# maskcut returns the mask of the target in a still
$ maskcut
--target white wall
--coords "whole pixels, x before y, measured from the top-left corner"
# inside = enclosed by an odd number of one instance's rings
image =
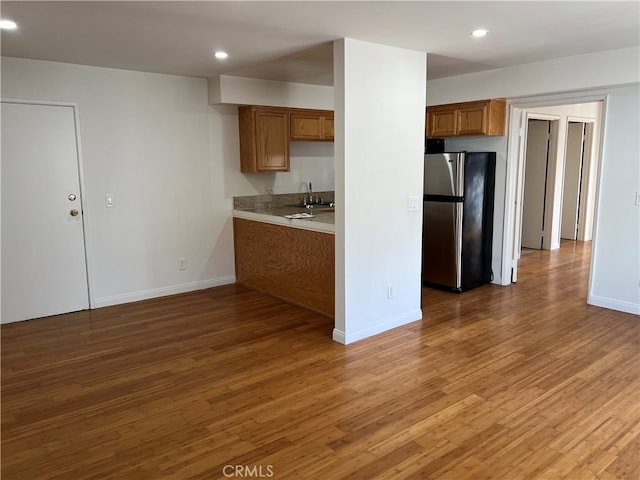
[[[333,142],[290,142],[290,172],[260,173],[239,173],[239,160],[235,157],[227,172],[237,178],[233,185],[237,196],[244,195],[263,195],[269,190],[276,194],[287,193],[307,193],[307,184],[312,183],[313,191],[335,191],[335,171],[334,146]],[[244,185],[240,189],[238,185]]]
[[[302,192],[302,183],[312,182],[316,191],[334,189],[333,143],[291,142],[291,172],[272,174],[241,174],[239,165],[238,117],[236,105],[208,105],[207,81],[201,79],[2,57],[2,97],[78,103],[84,174],[84,195],[86,234],[92,306],[97,307],[235,282],[231,212],[233,196],[264,194],[269,187],[278,193]],[[116,208],[104,208],[105,193],[114,194]],[[178,257],[187,257],[188,270],[177,270]]]
[[[291,172],[272,174],[240,174],[237,106],[208,104],[207,80],[202,79],[3,57],[1,93],[4,98],[73,102],[79,105],[81,145],[83,158],[85,220],[92,306],[96,307],[235,282],[231,212],[233,196],[264,194],[268,187],[279,193],[302,191],[302,182],[312,182],[316,191],[333,189],[333,143],[291,142]],[[114,194],[116,208],[104,208],[105,193]],[[187,257],[188,269],[180,272],[177,267],[178,257]]]
[[[427,105],[434,105],[500,97],[514,98],[549,93],[584,90],[606,86],[622,85],[637,82],[640,69],[640,47],[627,48],[562,58],[473,74],[445,78],[429,81],[427,85]]]
[[[276,174],[274,189],[274,193],[290,193],[298,191],[305,191],[301,185],[312,182],[314,191],[335,191],[335,151],[333,142],[290,142],[290,151],[291,159],[290,172],[281,172]]]
[[[209,104],[240,104],[274,106],[333,110],[333,87],[255,79],[224,75],[208,80],[209,98]]]
[[[640,207],[635,204],[636,192],[640,192],[640,107],[640,86],[636,86],[609,90],[605,111],[602,159],[597,200],[591,276],[588,302],[594,305],[640,314]]]
[[[592,278],[589,289],[589,302],[623,311],[640,312],[638,247],[640,243],[639,210],[633,204],[633,198],[640,187],[638,183],[638,83],[640,79],[640,47],[625,49],[567,58],[482,73],[435,80],[427,83],[429,105],[487,98],[521,96],[510,101],[533,108],[537,102],[549,104],[554,100],[557,104],[580,103],[572,99],[602,96],[606,98],[602,159],[602,172],[610,172],[600,178],[593,249]],[[471,147],[477,150],[493,148],[504,159],[508,158],[507,137],[500,139],[475,139]],[[502,160],[503,165],[498,167],[496,185],[506,185],[506,160]],[[451,143],[447,143],[448,150],[457,148]],[[496,202],[496,216],[500,207]],[[501,278],[504,284],[510,279]],[[495,233],[502,235],[502,228]],[[627,87],[619,87],[625,84],[633,84]]]
[[[8,98],[73,102],[79,105],[81,145],[84,170],[84,207],[92,305],[101,306],[234,282],[234,271],[231,226],[231,194],[225,187],[225,164],[215,138],[210,141],[211,122],[221,121],[207,106],[207,86],[205,80],[190,78],[2,57],[2,96]],[[114,195],[116,208],[105,209],[104,196],[107,192]],[[188,270],[178,271],[178,257],[187,257]]]
[[[422,189],[424,141],[426,54],[349,39],[343,39],[334,43],[335,124],[336,132],[336,197],[339,207],[336,211],[336,307],[334,341],[349,343],[422,318],[420,307],[421,285],[420,273],[421,269]],[[418,197],[418,211],[407,212],[408,196]],[[388,298],[388,286],[393,289],[393,298]]]

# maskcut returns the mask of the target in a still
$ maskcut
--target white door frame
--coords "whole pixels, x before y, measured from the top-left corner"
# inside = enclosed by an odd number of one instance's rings
[[[89,309],[93,309],[95,304],[93,292],[94,292],[93,283],[91,272],[93,271],[90,250],[90,245],[87,240],[90,222],[86,199],[85,198],[86,192],[84,176],[84,168],[83,155],[81,145],[79,114],[79,107],[78,103],[41,100],[23,99],[0,97],[0,102],[33,105],[71,107],[73,112],[79,179],[80,197],[82,213],[83,237],[84,246]]]
[[[519,237],[521,221],[521,215],[524,156],[526,145],[525,135],[528,118],[528,109],[555,106],[597,102],[601,101],[603,105],[601,115],[600,138],[603,138],[605,124],[607,101],[608,94],[593,92],[570,92],[561,94],[509,100],[508,145],[506,167],[505,204],[502,245],[501,284],[506,285],[517,281],[517,275],[519,255]],[[600,144],[597,159],[597,177],[599,180],[602,158],[602,141]],[[597,218],[594,213],[593,234],[594,239],[597,228]],[[596,189],[595,206],[599,200],[599,189]],[[593,248],[590,265],[593,261]]]
[[[536,113],[531,113],[526,110],[518,109],[520,118],[518,124],[518,144],[513,208],[513,234],[509,240],[512,246],[512,250],[508,276],[503,278],[503,285],[517,281],[517,263],[520,257],[525,175],[528,120],[545,120],[550,121],[551,129],[551,136],[549,144],[548,161],[548,170],[552,171],[558,148],[558,124],[561,116]],[[550,249],[551,236],[549,226],[552,219],[552,208],[549,199],[553,197],[552,189],[546,188],[545,200],[547,204],[544,214],[544,222],[548,233],[544,235],[543,248]],[[505,202],[505,223],[507,218],[508,203]],[[548,175],[546,180],[547,186],[552,183]],[[507,165],[507,176],[509,173],[509,159]],[[509,183],[507,179],[507,196],[509,189]],[[503,256],[503,276],[505,270]],[[507,240],[505,235],[503,242]]]

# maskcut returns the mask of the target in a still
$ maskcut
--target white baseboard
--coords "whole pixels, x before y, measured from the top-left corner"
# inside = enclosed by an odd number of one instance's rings
[[[334,327],[332,335],[332,339],[336,342],[343,344],[343,345],[346,344],[346,334],[342,331],[335,328]]]
[[[604,297],[590,295],[588,298],[587,303],[594,306],[600,307],[633,314],[640,315],[640,304],[633,304],[635,303],[621,301]]]
[[[225,276],[207,280],[148,290],[100,298],[96,298],[92,303],[92,308],[98,308],[143,300],[204,289],[231,284],[235,283],[236,279],[235,276]]]
[[[420,309],[409,312],[386,319],[382,322],[368,328],[354,332],[347,333],[334,328],[332,336],[333,340],[342,344],[349,344],[361,340],[415,321],[422,320],[422,311]]]

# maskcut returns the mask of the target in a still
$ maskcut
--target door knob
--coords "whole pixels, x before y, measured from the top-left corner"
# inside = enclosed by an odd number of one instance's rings
[[[70,211],[70,215],[75,217],[76,216],[80,213],[79,212],[77,209],[71,209]]]
[[[70,194],[69,193],[68,198],[71,201],[75,201],[77,197],[76,196],[75,194]]]

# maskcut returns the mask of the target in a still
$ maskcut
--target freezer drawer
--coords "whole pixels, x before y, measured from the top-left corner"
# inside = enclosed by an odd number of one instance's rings
[[[461,267],[463,206],[463,202],[447,202],[425,201],[423,211],[423,243],[422,278],[424,282],[449,288],[460,291],[462,274]]]

